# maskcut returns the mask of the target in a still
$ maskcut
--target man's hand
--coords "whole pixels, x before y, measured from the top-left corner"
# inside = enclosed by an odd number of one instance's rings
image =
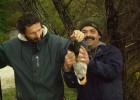
[[[84,33],[78,30],[74,30],[74,31],[70,37],[73,41],[76,40],[77,42],[81,42],[84,38]]]
[[[75,58],[75,54],[72,52],[68,50],[66,55],[65,55],[64,68],[65,71],[68,72],[71,70],[72,66],[72,65],[76,63]]]
[[[83,62],[87,64],[88,65],[90,61],[89,58],[88,54],[86,50],[83,46],[81,46],[79,52],[78,58],[78,62]]]

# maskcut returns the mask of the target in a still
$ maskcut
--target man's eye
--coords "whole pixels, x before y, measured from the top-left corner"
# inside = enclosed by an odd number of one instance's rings
[[[95,33],[95,31],[90,31],[91,33]]]
[[[42,29],[41,27],[38,31],[38,32],[42,30]]]
[[[83,33],[87,33],[87,31],[82,31]]]
[[[29,33],[32,35],[36,34],[36,32],[31,32],[33,33]]]

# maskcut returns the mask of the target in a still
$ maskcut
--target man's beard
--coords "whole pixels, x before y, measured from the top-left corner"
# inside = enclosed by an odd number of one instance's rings
[[[36,42],[43,38],[43,32],[41,36],[39,37],[41,38],[36,38],[32,40],[33,39],[28,38],[25,34],[25,38],[29,41],[34,42]]]

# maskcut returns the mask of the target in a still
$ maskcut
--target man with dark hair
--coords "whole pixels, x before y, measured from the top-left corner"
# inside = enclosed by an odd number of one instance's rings
[[[24,16],[19,17],[18,21],[17,22],[17,28],[19,32],[18,37],[15,38],[4,42],[4,43],[0,44],[0,68],[4,68],[7,64],[13,68],[15,75],[15,82],[16,88],[17,100],[63,100],[64,94],[64,89],[63,82],[61,74],[61,68],[63,67],[65,55],[67,53],[67,49],[69,45],[71,42],[71,40],[65,39],[63,38],[50,33],[47,28],[46,26],[42,25],[39,19],[35,14],[31,13],[26,13],[22,15]],[[70,36],[72,40],[80,41],[84,38],[84,34],[82,32],[78,31],[74,31],[72,35]]]
[[[79,26],[79,30],[85,34],[85,41],[88,47],[88,53],[84,52],[80,52],[78,57],[80,62],[83,62],[87,64],[88,65],[87,68],[86,76],[87,80],[86,84],[82,85],[77,82],[77,73],[77,69],[75,73],[75,67],[73,67],[74,64],[69,56],[71,54],[67,53],[66,57],[65,55],[64,72],[63,70],[64,79],[65,81],[68,86],[73,88],[77,88],[78,94],[77,100],[123,100],[122,83],[121,73],[122,71],[122,56],[119,50],[115,47],[110,45],[111,46],[106,45],[105,43],[101,42],[102,34],[98,26],[95,22],[91,21],[85,21]],[[80,74],[81,70],[80,67],[78,71]]]

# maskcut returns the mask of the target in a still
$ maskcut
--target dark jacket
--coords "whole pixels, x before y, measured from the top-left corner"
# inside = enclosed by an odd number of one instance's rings
[[[90,58],[90,62],[88,66],[87,73],[87,83],[83,86],[78,84],[77,81],[76,77],[73,71],[73,70],[70,72],[63,72],[65,81],[68,86],[73,88],[77,88],[78,94],[77,100],[123,100],[122,83],[121,75],[122,69],[122,56],[119,50],[113,46],[99,45],[96,50],[91,50],[90,55],[89,53]],[[96,51],[96,54],[92,53]]]
[[[67,40],[58,36],[54,35],[50,33],[45,33],[46,35],[40,40],[36,43],[33,43],[29,41],[24,41],[25,39],[14,38],[14,39],[6,41],[0,45],[0,68],[7,66],[5,65],[9,65],[14,69],[15,75],[16,92],[17,94],[18,100],[62,100],[62,99],[64,95],[64,91],[63,82],[61,74],[61,68],[63,67],[64,57],[67,51],[67,48],[70,42],[70,41]]]

